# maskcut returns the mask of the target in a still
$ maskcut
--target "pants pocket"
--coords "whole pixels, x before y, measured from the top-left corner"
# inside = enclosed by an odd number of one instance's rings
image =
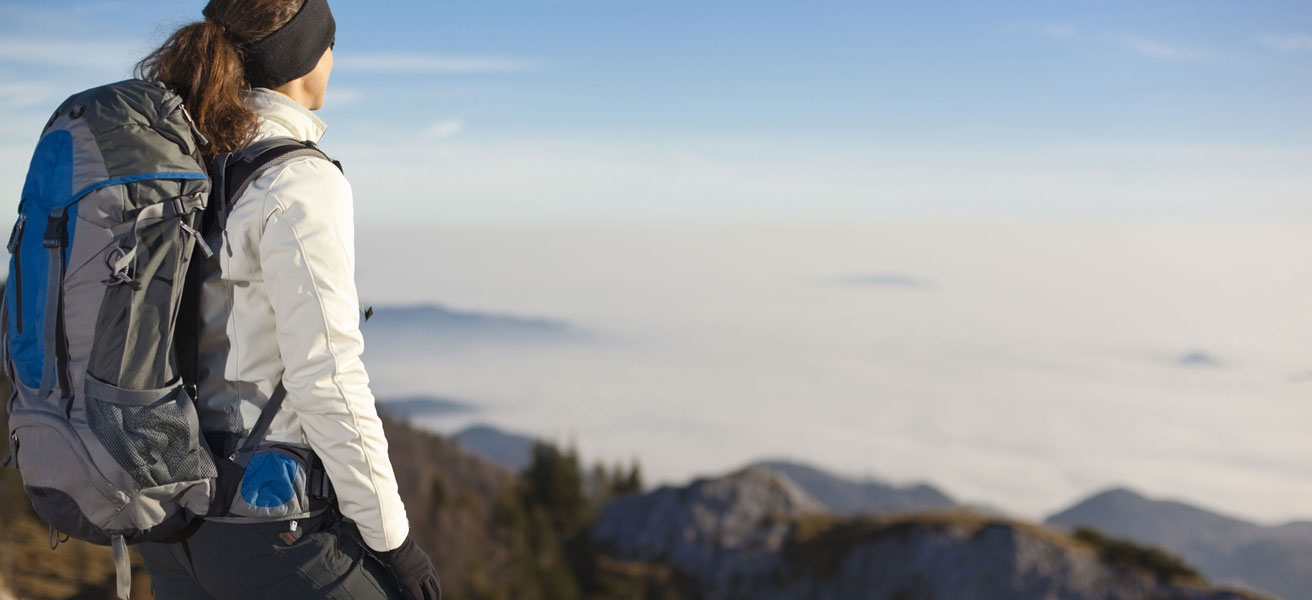
[[[287,562],[314,588],[313,597],[335,600],[399,600],[403,598],[401,592],[383,566],[379,563],[355,540],[358,536],[353,523],[334,516],[331,521],[322,523],[318,531],[308,530],[304,538],[291,545],[276,544],[273,552]]]

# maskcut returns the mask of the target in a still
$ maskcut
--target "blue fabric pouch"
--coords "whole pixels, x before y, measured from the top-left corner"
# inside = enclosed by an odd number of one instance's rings
[[[252,517],[285,519],[307,516],[309,511],[307,458],[295,449],[280,447],[270,447],[257,451],[248,461],[229,514],[235,517]]]

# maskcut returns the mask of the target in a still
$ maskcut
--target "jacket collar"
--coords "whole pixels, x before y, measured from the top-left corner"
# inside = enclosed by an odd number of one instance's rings
[[[310,111],[287,96],[266,88],[255,88],[246,94],[246,104],[259,117],[257,140],[275,137],[289,137],[318,143],[326,130],[326,124]]]

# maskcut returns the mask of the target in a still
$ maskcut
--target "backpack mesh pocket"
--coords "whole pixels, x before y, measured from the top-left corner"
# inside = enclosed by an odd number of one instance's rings
[[[88,424],[98,440],[115,460],[142,489],[213,477],[217,474],[211,456],[201,447],[198,421],[193,404],[180,385],[156,390],[123,390],[88,377],[86,405]]]

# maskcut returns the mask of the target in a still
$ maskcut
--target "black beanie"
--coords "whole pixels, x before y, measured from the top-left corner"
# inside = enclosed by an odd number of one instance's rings
[[[313,71],[326,51],[334,44],[336,25],[326,0],[306,0],[305,4],[292,19],[281,28],[268,36],[243,48],[244,63],[247,79],[252,87],[275,88],[301,77]],[[211,9],[208,5],[202,13],[212,21]]]

